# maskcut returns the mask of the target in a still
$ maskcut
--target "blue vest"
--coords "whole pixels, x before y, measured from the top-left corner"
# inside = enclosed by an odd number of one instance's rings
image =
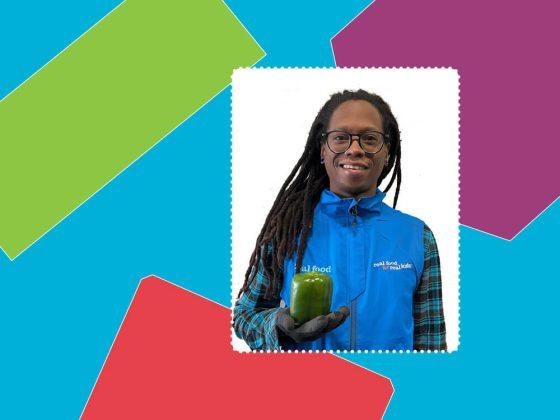
[[[413,308],[414,292],[422,275],[424,262],[423,230],[424,224],[421,220],[393,209],[381,201],[386,195],[377,188],[376,194],[370,197],[341,199],[329,190],[324,190],[314,212],[313,223],[302,262],[302,272],[317,271],[330,274],[334,283],[331,311],[346,305],[350,310],[350,315],[343,324],[316,341],[284,346],[285,349],[311,350],[412,350],[414,329]],[[280,296],[289,307],[291,280],[295,272],[296,254],[284,261],[284,283]]]

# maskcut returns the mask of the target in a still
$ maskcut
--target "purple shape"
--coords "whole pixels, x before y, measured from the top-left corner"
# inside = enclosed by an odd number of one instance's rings
[[[558,109],[560,66],[558,48],[560,6],[554,2],[471,1],[453,2],[442,0],[376,0],[332,40],[337,66],[400,66],[451,67],[458,69],[460,77],[460,194],[460,223],[510,240],[560,195],[559,144]]]

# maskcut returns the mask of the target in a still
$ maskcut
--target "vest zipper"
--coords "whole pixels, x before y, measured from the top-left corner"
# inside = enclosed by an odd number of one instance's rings
[[[356,333],[357,311],[357,303],[355,298],[351,303],[350,322],[350,350],[355,350],[356,344]],[[357,224],[358,208],[356,204],[355,206],[351,208],[351,212],[353,216],[352,225],[352,229],[356,228]]]
[[[355,299],[351,302],[350,323],[350,350],[355,350],[356,346],[356,339],[357,311],[357,299]]]

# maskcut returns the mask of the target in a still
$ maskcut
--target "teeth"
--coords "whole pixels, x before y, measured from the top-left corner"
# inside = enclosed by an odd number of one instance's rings
[[[344,164],[343,167],[345,169],[351,169],[360,170],[364,170],[367,169],[361,166],[354,165],[350,165]]]

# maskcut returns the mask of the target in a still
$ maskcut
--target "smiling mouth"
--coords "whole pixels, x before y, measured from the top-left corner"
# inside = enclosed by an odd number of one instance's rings
[[[362,165],[350,164],[340,164],[339,167],[350,170],[364,171],[368,169],[368,167]]]

